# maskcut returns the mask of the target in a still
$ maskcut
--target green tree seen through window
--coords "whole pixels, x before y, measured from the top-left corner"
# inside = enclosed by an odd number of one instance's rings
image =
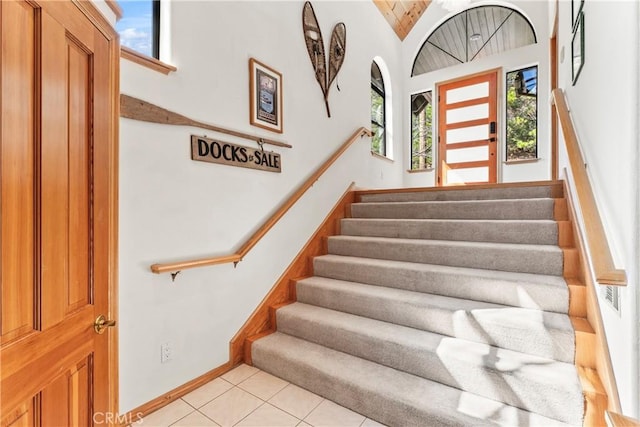
[[[432,92],[429,91],[412,95],[411,100],[412,113],[411,120],[411,170],[417,170],[428,169],[433,166],[432,157],[432,148],[433,143],[432,134]]]
[[[532,159],[537,158],[537,66],[507,73],[507,115],[506,156],[507,160]]]

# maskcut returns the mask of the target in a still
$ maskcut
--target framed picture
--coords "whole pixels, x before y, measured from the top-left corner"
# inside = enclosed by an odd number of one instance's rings
[[[584,0],[571,0],[571,15],[572,19],[571,24],[571,28],[575,30],[578,18],[583,6],[584,2]]]
[[[278,72],[251,57],[249,61],[250,89],[250,123],[255,126],[259,127],[279,133],[283,133],[283,122],[282,105],[283,101],[282,90],[282,75]]]
[[[572,83],[575,85],[584,64],[584,13],[580,12],[579,17],[578,15],[576,26],[574,30],[571,48],[572,54],[572,59],[571,63],[572,67]]]

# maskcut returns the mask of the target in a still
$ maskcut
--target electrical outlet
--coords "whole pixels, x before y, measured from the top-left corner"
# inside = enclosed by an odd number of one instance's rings
[[[173,359],[173,348],[170,342],[166,342],[161,344],[160,353],[161,351],[161,363],[166,363]]]

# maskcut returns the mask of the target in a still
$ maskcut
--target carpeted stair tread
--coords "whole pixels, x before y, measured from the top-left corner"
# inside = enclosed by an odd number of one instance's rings
[[[555,184],[549,185],[542,185],[522,187],[509,187],[474,189],[468,187],[464,189],[450,189],[422,191],[401,192],[361,193],[361,202],[411,201],[443,201],[466,200],[509,199],[542,198],[553,198],[558,192],[557,187],[554,191]]]
[[[491,345],[570,363],[574,360],[575,337],[572,325],[568,316],[562,314],[448,297],[405,290],[344,281],[314,276],[296,282],[297,300],[300,302],[445,335]]]
[[[526,308],[538,309],[567,314],[569,306],[569,291],[564,278],[557,276],[508,272],[398,261],[335,255],[328,254],[314,258],[314,274],[318,276],[347,281],[395,288],[459,298],[488,302],[504,305]]]
[[[548,220],[462,220],[438,219],[401,219],[350,218],[341,220],[341,235],[425,239],[492,242],[497,243],[516,243],[558,245],[558,227],[556,221]]]
[[[583,412],[581,391],[575,365],[464,340],[328,309],[297,302],[277,309],[277,325],[280,332],[431,380],[569,423],[579,423]]]
[[[368,417],[391,426],[418,426],[422,427],[503,425],[508,426],[522,425],[533,426],[561,426],[568,425],[558,421],[432,381],[293,337],[277,332],[252,343],[252,359],[255,366],[313,392],[328,398]]]
[[[398,202],[377,202],[357,203],[351,204],[351,216],[355,218],[433,219],[478,219],[501,220],[552,220],[554,216],[554,199],[546,198],[536,199],[486,200],[442,201]]]
[[[328,252],[331,254],[434,264],[526,273],[562,275],[563,271],[563,252],[558,246],[546,245],[532,245],[518,244],[409,239],[378,237],[348,236],[331,236],[328,240]]]

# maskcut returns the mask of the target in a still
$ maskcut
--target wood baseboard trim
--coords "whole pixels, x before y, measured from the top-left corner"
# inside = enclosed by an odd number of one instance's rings
[[[230,343],[230,361],[234,366],[246,361],[247,353],[251,353],[245,347],[246,339],[272,329],[270,318],[270,308],[286,302],[293,301],[290,282],[294,279],[313,275],[312,258],[326,253],[326,237],[337,234],[337,220],[345,217],[345,209],[347,205],[354,202],[354,189],[355,183],[352,183],[345,192],[315,232],[258,306],[249,318],[232,339]]]
[[[577,266],[578,270],[574,279],[567,279],[570,285],[579,283],[584,285],[586,297],[586,319],[595,333],[595,340],[592,348],[581,350],[592,353],[595,360],[595,369],[589,369],[578,366],[578,370],[591,379],[586,383],[581,378],[587,402],[587,414],[583,425],[604,425],[604,409],[620,413],[621,409],[617,386],[611,362],[608,344],[604,330],[604,325],[601,315],[597,296],[596,283],[591,275],[583,237],[577,222],[576,211],[574,207],[568,182],[563,180],[566,197],[568,218],[572,225],[575,246],[577,254]],[[584,387],[587,383],[591,384],[589,390]],[[604,393],[604,402],[602,397],[600,393]],[[600,412],[595,415],[594,410]]]
[[[156,398],[128,412],[124,420],[139,420],[141,416],[143,418],[196,389],[231,370],[235,366],[228,362],[220,366]],[[129,422],[117,424],[122,427],[128,426]]]
[[[586,318],[587,314],[586,301],[586,287],[581,284],[572,284],[568,278],[567,281],[569,288],[569,315],[575,317],[579,317]]]
[[[554,220],[558,222],[567,221],[568,219],[567,203],[565,198],[555,198],[554,201]]]
[[[596,370],[582,367],[577,367],[578,376],[582,386],[586,405],[583,426],[606,426],[605,413],[609,404],[606,391],[602,383]]]

